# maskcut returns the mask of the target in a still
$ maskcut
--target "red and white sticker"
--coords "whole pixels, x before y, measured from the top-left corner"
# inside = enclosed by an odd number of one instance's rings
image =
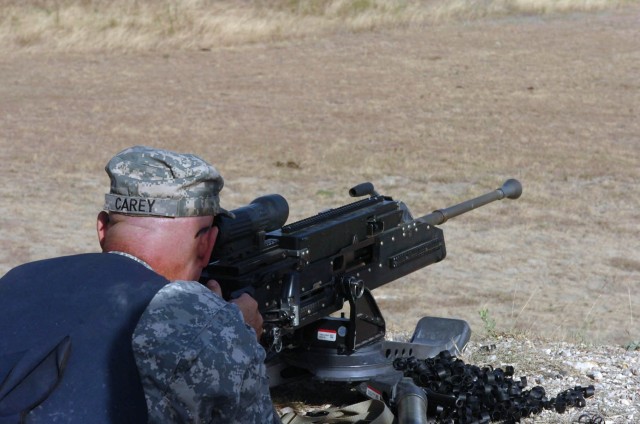
[[[337,333],[335,330],[325,329],[319,329],[317,335],[318,340],[325,341],[332,341],[330,342],[336,341],[337,337]]]
[[[366,396],[372,399],[377,400],[382,400],[382,397],[381,392],[378,391],[370,386],[367,386],[365,393]]]

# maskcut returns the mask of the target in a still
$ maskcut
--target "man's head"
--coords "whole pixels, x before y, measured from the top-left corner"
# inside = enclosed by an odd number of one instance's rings
[[[219,193],[223,186],[223,179],[214,167],[197,156],[142,146],[136,146],[116,154],[108,163],[105,169],[111,180],[111,190],[105,197],[105,210],[98,215],[98,235],[103,251],[122,251],[136,256],[150,264],[156,271],[170,280],[183,279],[197,279],[208,260],[218,231],[212,227],[214,214],[230,214],[220,207]]]

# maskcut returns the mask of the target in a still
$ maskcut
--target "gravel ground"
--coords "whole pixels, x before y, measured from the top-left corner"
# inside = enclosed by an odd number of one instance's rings
[[[538,341],[511,336],[498,336],[482,342],[471,342],[459,357],[465,364],[504,369],[508,366],[514,367],[513,381],[520,381],[521,377],[526,377],[526,386],[522,389],[530,390],[537,386],[544,388],[547,398],[554,398],[566,391],[578,387],[587,388],[593,385],[594,395],[586,398],[585,407],[568,407],[562,414],[552,410],[544,410],[540,413],[520,420],[524,423],[575,423],[588,424],[635,423],[640,422],[640,356],[638,351],[628,350],[619,347],[579,345],[562,342]],[[286,386],[274,390],[274,401],[281,412],[294,410],[299,413],[358,402],[362,400],[353,388],[338,388],[332,385],[306,382],[294,384],[293,389]],[[303,402],[304,399],[320,400],[320,402]],[[430,422],[438,422],[431,418]]]
[[[562,391],[579,386],[585,387],[591,385],[595,387],[595,395],[587,399],[585,408],[570,409],[561,415],[551,411],[545,411],[540,415],[521,421],[528,423],[569,423],[578,422],[579,417],[585,414],[592,417],[602,417],[606,423],[636,423],[640,421],[640,356],[637,351],[628,351],[620,347],[579,345],[557,342],[536,342],[511,338],[500,338],[494,344],[472,344],[467,348],[468,363],[484,364],[496,366],[512,365],[517,376],[527,376],[528,388],[538,385],[544,387],[548,396],[555,396]],[[488,351],[485,346],[494,348]]]

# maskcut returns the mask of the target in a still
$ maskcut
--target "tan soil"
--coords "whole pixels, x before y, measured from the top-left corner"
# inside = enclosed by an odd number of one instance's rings
[[[393,332],[410,332],[420,315],[454,316],[466,319],[481,336],[491,324],[482,322],[477,311],[486,310],[499,331],[514,331],[561,340],[624,344],[640,338],[637,321],[640,316],[640,166],[640,8],[634,6],[613,12],[541,17],[520,17],[365,33],[342,33],[296,41],[203,51],[123,54],[7,53],[0,56],[0,275],[22,262],[97,249],[93,222],[109,183],[101,168],[115,152],[130,145],[143,144],[197,153],[215,163],[228,181],[222,199],[229,208],[239,207],[261,194],[278,192],[289,200],[293,220],[351,201],[346,190],[361,181],[373,181],[378,191],[406,202],[417,216],[496,188],[508,177],[517,177],[525,187],[522,199],[491,205],[444,224],[448,259],[374,292]]]

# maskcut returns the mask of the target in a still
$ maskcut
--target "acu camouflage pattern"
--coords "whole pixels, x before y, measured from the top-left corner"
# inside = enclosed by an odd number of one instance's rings
[[[271,401],[265,363],[265,351],[257,342],[255,332],[245,324],[238,308],[222,299],[197,282],[178,281],[167,285],[157,293],[140,319],[133,336],[132,345],[144,390],[151,423],[181,422],[198,423],[281,423]]]
[[[135,146],[118,153],[108,162],[105,169],[111,180],[111,192],[105,195],[105,210],[132,215],[176,217],[203,216],[229,213],[221,208],[218,195],[224,184],[223,179],[214,167],[196,155],[179,153],[143,146]]]

